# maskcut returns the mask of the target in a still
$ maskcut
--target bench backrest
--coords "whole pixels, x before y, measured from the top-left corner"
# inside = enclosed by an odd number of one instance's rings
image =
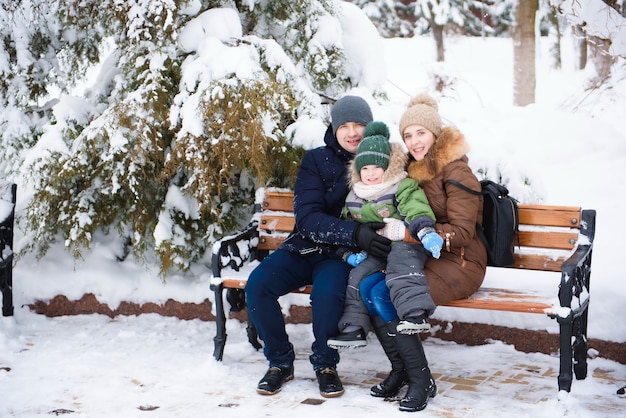
[[[515,263],[509,267],[535,270],[552,271],[560,272],[562,263],[567,259],[581,239],[581,234],[587,236],[589,241],[593,241],[593,231],[585,221],[585,211],[579,207],[567,206],[519,204],[519,211],[520,234],[515,250]],[[293,192],[277,191],[266,190],[263,201],[260,205],[261,215],[259,221],[259,250],[275,250],[293,229],[295,221],[293,210]]]

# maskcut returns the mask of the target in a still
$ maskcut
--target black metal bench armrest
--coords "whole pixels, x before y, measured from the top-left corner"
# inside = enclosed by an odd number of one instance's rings
[[[559,289],[559,296],[560,306],[571,310],[570,316],[576,317],[586,310],[589,303],[590,279],[592,254],[595,231],[595,210],[584,210],[582,214],[581,236],[580,241],[574,252],[561,266],[562,274]]]
[[[589,302],[589,280],[591,267],[592,245],[579,246],[571,257],[563,263],[561,282],[559,288],[559,296],[560,306],[566,308],[570,308],[572,316],[577,316],[578,312],[585,310]]]
[[[593,244],[595,233],[595,210],[583,210],[581,216],[581,228],[577,246],[572,254],[561,266],[562,271],[558,294],[560,305],[562,310],[555,316],[560,328],[559,344],[560,348],[560,366],[558,380],[559,391],[570,391],[574,374],[579,381],[587,377],[587,335],[588,313],[590,298],[590,279]]]
[[[259,237],[258,226],[258,221],[249,222],[245,229],[233,235],[224,238],[214,244],[212,256],[212,272],[215,279],[221,278],[222,269],[229,267],[237,271],[247,263],[258,258],[258,249],[257,249]],[[216,283],[211,283],[211,289],[215,290]]]
[[[215,346],[214,353],[214,357],[219,361],[221,361],[227,336],[225,323],[226,317],[224,310],[223,296],[222,269],[229,267],[237,271],[246,264],[253,260],[258,259],[258,245],[259,239],[258,224],[258,220],[253,220],[241,231],[233,235],[225,237],[214,244],[212,256],[212,268],[213,278],[209,288],[214,292],[215,298],[216,334],[214,341]],[[240,299],[236,302],[231,300],[231,303],[235,303],[237,309],[242,309],[246,306],[243,297],[243,291],[239,291]]]

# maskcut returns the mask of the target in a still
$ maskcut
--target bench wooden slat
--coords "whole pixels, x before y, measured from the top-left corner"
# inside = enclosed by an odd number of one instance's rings
[[[224,278],[222,282],[225,288],[244,289],[246,284],[247,280],[234,278]],[[299,293],[310,294],[312,286],[308,285],[304,287],[291,292],[292,293]]]
[[[518,237],[519,245],[523,246],[539,248],[546,248],[568,250],[573,250],[578,238],[578,233],[574,232],[552,232],[530,231],[520,231]]]
[[[492,310],[528,313],[546,314],[553,312],[553,305],[543,297],[509,290],[486,288],[481,288],[469,298],[452,301],[442,306],[446,306],[464,308]]]
[[[552,255],[536,254],[521,254],[517,252],[515,254],[515,263],[510,267],[534,270],[540,270],[553,271],[557,272],[561,271],[561,265],[566,259],[565,255],[556,257]],[[260,234],[258,248],[261,250],[274,250],[278,248],[285,238],[285,236],[278,235]]]
[[[277,249],[286,237],[284,236],[264,234],[259,234],[259,241],[258,248],[261,250],[273,250]]]
[[[526,254],[514,253],[515,260],[512,266],[505,268],[517,268],[533,270],[549,271],[560,272],[562,264],[567,258],[564,256],[555,257],[551,255],[537,254]]]
[[[262,205],[262,210],[293,212],[293,192],[287,192],[269,191],[265,193],[264,199]]]
[[[259,229],[267,231],[292,232],[295,223],[295,218],[292,216],[270,214],[266,214],[261,217],[259,224]]]
[[[518,292],[507,290],[487,288],[481,288],[469,298],[457,300],[441,306],[459,307],[463,308],[476,309],[497,310],[515,312],[522,312],[544,314],[553,310],[553,305],[543,298]],[[246,280],[232,278],[223,280],[223,285],[227,288],[244,289],[246,284]],[[310,294],[311,290],[311,286],[306,286],[291,293],[297,293]]]
[[[551,305],[538,305],[533,303],[519,302],[512,302],[492,300],[477,300],[466,299],[460,300],[453,301],[443,306],[474,309],[493,310],[511,312],[545,314],[553,310]]]
[[[579,207],[540,205],[519,205],[519,223],[526,225],[549,226],[559,227],[580,228],[580,220],[581,208]]]
[[[580,217],[581,207],[549,205],[519,204],[519,210],[520,224],[529,225],[580,228]],[[268,191],[265,195],[262,206],[262,210],[282,211],[289,212],[293,211],[293,192]]]
[[[571,233],[525,231],[520,231],[519,236],[519,246],[525,247],[548,248],[566,250],[572,250],[577,240],[577,233]],[[265,218],[267,224],[261,223],[259,228],[265,231],[292,232],[294,223],[293,218],[288,218],[272,216],[273,217],[262,218],[262,222]],[[274,244],[265,249],[276,249],[285,237],[283,236],[273,236],[266,234],[262,236],[267,238],[269,242],[274,242]]]

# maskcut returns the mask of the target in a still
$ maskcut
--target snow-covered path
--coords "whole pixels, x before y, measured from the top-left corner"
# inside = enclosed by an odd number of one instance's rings
[[[370,397],[368,388],[387,372],[386,359],[374,336],[370,333],[370,344],[364,349],[343,352],[339,371],[347,390],[343,397],[325,400],[318,393],[314,374],[308,362],[311,333],[309,324],[289,325],[289,331],[298,354],[294,380],[286,384],[279,394],[270,397],[257,395],[254,388],[267,366],[262,354],[251,347],[245,337],[245,325],[229,320],[229,339],[223,363],[218,363],[211,356],[216,323],[197,320],[187,321],[152,314],[114,319],[100,315],[49,318],[18,308],[14,318],[1,318],[0,347],[0,417],[32,417],[58,415],[77,417],[263,417],[379,417],[408,416],[397,410],[397,403]],[[557,392],[558,357],[535,353],[525,354],[499,342],[482,346],[466,346],[429,338],[424,345],[438,386],[438,394],[418,417],[619,417],[626,411],[626,398],[617,397],[616,391],[626,380],[626,365],[599,358],[589,360],[589,378],[583,381],[574,381],[570,395]]]

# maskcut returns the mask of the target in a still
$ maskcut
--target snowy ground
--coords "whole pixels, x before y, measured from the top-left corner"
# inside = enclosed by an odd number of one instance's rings
[[[14,318],[2,318],[0,340],[0,417],[34,417],[66,414],[78,417],[286,417],[377,417],[408,416],[398,411],[396,402],[385,401],[369,396],[369,387],[380,380],[380,375],[387,372],[384,354],[375,339],[364,349],[343,352],[339,370],[347,391],[341,398],[323,399],[318,392],[314,374],[308,362],[309,347],[312,340],[310,325],[289,325],[289,331],[296,348],[295,380],[287,383],[279,394],[270,397],[257,395],[254,387],[267,368],[264,357],[247,343],[244,326],[236,321],[229,321],[229,337],[223,362],[218,364],[212,357],[215,322],[189,321],[161,317],[155,314],[112,319],[100,315],[48,318],[20,309]],[[558,357],[541,354],[525,354],[499,342],[488,345],[468,347],[430,338],[424,344],[438,387],[438,394],[418,417],[547,417],[621,417],[626,407],[626,398],[619,398],[615,391],[626,381],[626,366],[600,358],[589,360],[589,377],[582,381],[574,381],[569,395],[557,392]]]

